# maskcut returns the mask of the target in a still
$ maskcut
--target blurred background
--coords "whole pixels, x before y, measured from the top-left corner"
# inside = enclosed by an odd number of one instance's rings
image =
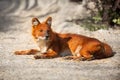
[[[120,0],[0,0],[0,80],[120,80]],[[103,42],[108,43],[116,54],[113,57],[105,59],[89,61],[79,61],[63,60],[62,57],[53,59],[47,59],[35,60],[33,59],[33,55],[26,55],[20,56],[14,55],[14,51],[19,50],[23,50],[35,48],[39,48],[38,47],[34,42],[31,35],[31,28],[32,26],[31,21],[33,17],[37,17],[41,22],[45,20],[50,15],[53,19],[52,24],[52,28],[55,32],[66,33],[75,33],[96,38]]]
[[[5,31],[9,29],[10,28],[14,28],[15,30],[15,26],[10,26],[17,23],[24,23],[25,21],[29,21],[32,19],[30,18],[36,17],[40,19],[40,20],[44,19],[49,16],[52,16],[53,18],[53,26],[56,26],[64,28],[66,26],[73,26],[73,24],[78,25],[76,26],[84,27],[84,28],[89,30],[94,31],[98,30],[102,28],[102,29],[115,28],[116,29],[120,28],[120,0],[82,0],[0,0],[0,31]],[[56,29],[58,28],[54,28],[57,30],[55,31],[60,31]]]

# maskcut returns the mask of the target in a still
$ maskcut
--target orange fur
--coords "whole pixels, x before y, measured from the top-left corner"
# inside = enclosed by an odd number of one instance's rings
[[[35,54],[34,58],[36,59],[47,58],[52,58],[60,56],[66,55],[67,52],[65,53],[62,52],[69,51],[70,51],[70,56],[65,57],[65,59],[80,59],[85,60],[98,59],[105,58],[109,57],[113,55],[111,47],[107,44],[100,41],[94,38],[87,37],[82,35],[74,34],[66,33],[68,34],[63,34],[57,33],[53,31],[52,32],[51,26],[52,22],[52,18],[50,17],[49,17],[43,22],[41,24],[37,18],[33,18],[32,21],[32,35],[34,39],[38,45],[40,49],[39,51],[34,49],[22,51],[16,51],[15,54],[20,55],[22,55],[27,54],[27,55],[31,54]]]

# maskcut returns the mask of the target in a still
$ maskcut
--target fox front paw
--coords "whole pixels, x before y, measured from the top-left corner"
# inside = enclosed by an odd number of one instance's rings
[[[67,56],[62,59],[67,60],[73,60],[80,61],[84,61],[86,59],[83,57],[79,57],[71,56]]]
[[[47,58],[45,54],[38,54],[33,57],[36,59],[43,59]]]
[[[20,51],[15,51],[14,53],[15,55],[19,55],[24,54]]]

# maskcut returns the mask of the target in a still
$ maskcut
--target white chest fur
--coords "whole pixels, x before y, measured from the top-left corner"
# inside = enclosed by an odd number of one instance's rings
[[[36,42],[38,43],[37,44],[39,48],[41,53],[43,53],[47,52],[48,46],[47,41],[45,40],[40,40]]]

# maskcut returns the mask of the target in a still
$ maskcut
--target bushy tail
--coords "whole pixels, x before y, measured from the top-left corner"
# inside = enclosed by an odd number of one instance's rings
[[[105,43],[103,43],[104,49],[104,54],[106,58],[108,57],[112,57],[114,54],[111,47],[107,44]]]

